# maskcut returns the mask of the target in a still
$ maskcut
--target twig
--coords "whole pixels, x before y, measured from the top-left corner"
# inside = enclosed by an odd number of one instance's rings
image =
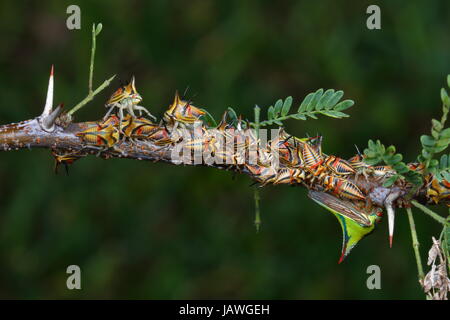
[[[70,115],[72,115],[81,108],[93,99],[95,95],[96,95],[106,88],[111,82],[115,77],[115,75],[112,76],[112,77],[107,80],[103,82],[103,84],[99,86],[96,90],[91,93],[90,93],[80,102],[67,113]]]
[[[94,92],[93,89],[93,81],[94,63],[96,48],[96,38],[100,33],[102,29],[102,25],[101,23],[97,25],[93,24],[92,31],[92,42],[90,62],[88,87],[88,93],[86,97],[69,111],[67,114],[72,115],[89,102],[99,93],[107,87],[115,77],[115,75],[109,79],[103,82],[103,84],[98,87]]]
[[[88,90],[89,94],[92,93],[93,80],[94,64],[95,55],[96,47],[96,37],[97,35],[96,28],[95,24],[93,24],[92,29],[92,39],[91,56],[90,63],[89,82],[89,86]],[[101,31],[102,25],[103,24],[98,24],[99,27]]]
[[[412,199],[411,204],[418,208],[431,217],[438,222],[444,225],[445,225],[446,221],[443,217],[437,214],[423,205]]]
[[[255,222],[256,231],[259,232],[260,227],[261,223],[260,210],[260,198],[259,189],[255,187],[254,191],[255,211],[255,219],[254,224]],[[254,126],[257,139],[259,138],[260,120],[260,107],[256,105],[254,109],[254,113],[255,121]]]
[[[417,265],[418,273],[419,280],[423,280],[424,276],[424,274],[419,248],[420,244],[419,244],[416,230],[415,223],[413,218],[412,211],[410,208],[406,208],[407,213],[411,232],[412,239],[412,243],[415,255]]]

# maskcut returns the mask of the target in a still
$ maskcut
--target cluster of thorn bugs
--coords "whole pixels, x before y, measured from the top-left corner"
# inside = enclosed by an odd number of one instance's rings
[[[283,128],[279,128],[276,135],[264,144],[249,123],[236,115],[232,117],[227,110],[217,126],[209,126],[204,119],[206,111],[181,98],[178,92],[159,123],[149,111],[140,105],[143,97],[137,92],[134,76],[129,83],[116,90],[105,105],[108,110],[102,120],[95,122],[85,122],[80,124],[80,130],[76,135],[85,147],[91,150],[97,150],[98,154],[110,149],[119,152],[121,143],[137,144],[142,142],[149,143],[161,149],[182,145],[189,154],[201,153],[205,165],[214,160],[216,166],[247,174],[260,186],[273,185],[304,185],[309,191],[308,196],[313,200],[333,213],[338,219],[343,231],[342,261],[359,241],[373,230],[381,218],[384,204],[377,203],[377,194],[385,195],[386,189],[375,190],[370,181],[383,182],[397,173],[390,166],[370,166],[364,162],[364,156],[359,153],[347,160],[331,155],[325,154],[322,150],[322,136],[299,138],[287,134]],[[426,200],[430,203],[448,202],[450,198],[450,183],[445,180],[440,181],[430,174],[426,178]],[[52,153],[55,159],[55,171],[60,164],[66,167],[88,154],[82,150],[70,152],[54,149]],[[418,164],[412,163],[407,167],[420,172],[424,169]],[[402,186],[394,185],[400,191]],[[389,218],[391,213],[386,205]]]

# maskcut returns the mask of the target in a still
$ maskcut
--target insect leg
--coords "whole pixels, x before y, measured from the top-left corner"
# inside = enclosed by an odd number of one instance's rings
[[[123,116],[123,108],[119,107],[119,131],[122,132],[122,128]]]
[[[139,110],[140,114],[141,115],[142,115],[142,111],[143,111],[151,118],[155,121],[158,119],[150,113],[145,107],[136,105],[135,107],[134,105],[134,109],[137,110]]]
[[[112,105],[104,117],[103,120],[106,120],[109,116],[115,106],[116,105]]]
[[[129,102],[126,106],[129,112],[133,118],[136,118],[135,113],[134,115],[133,104]]]

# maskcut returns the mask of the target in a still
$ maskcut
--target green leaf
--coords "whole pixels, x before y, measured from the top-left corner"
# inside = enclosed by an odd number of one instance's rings
[[[448,95],[446,90],[443,87],[441,90],[441,99],[442,101],[445,105],[450,106],[450,99]]]
[[[274,108],[274,113],[275,117],[279,117],[278,116],[280,113],[283,105],[283,101],[280,99],[276,101]]]
[[[95,31],[95,36],[98,36],[102,30],[103,27],[101,23],[100,23],[96,26]]]
[[[335,92],[328,102],[325,108],[328,110],[333,108],[333,106],[335,106],[343,96],[344,94],[345,93],[341,90]]]
[[[321,97],[323,93],[323,88],[319,89],[315,92],[313,97],[309,104],[308,105],[306,109],[308,111],[312,111],[316,109],[317,104]]]
[[[404,174],[410,171],[410,169],[404,164],[406,163],[401,162],[397,163],[394,167],[394,168],[398,173],[403,174]]]
[[[374,148],[375,150],[375,145],[374,141],[370,139],[368,142],[368,145],[369,149],[373,150]]]
[[[305,120],[307,119],[305,115],[299,114],[294,114],[289,117],[296,119],[297,120]]]
[[[393,164],[399,163],[403,158],[401,154],[396,154],[394,155],[393,156],[391,162]]]
[[[206,121],[208,125],[208,126],[213,127],[217,127],[217,123],[210,113],[206,110],[204,109],[200,109],[206,113],[202,116]]]
[[[314,93],[309,93],[304,99],[298,109],[299,114],[301,112],[302,112],[306,111],[307,107],[313,98],[314,97]]]
[[[422,151],[422,155],[425,159],[429,159],[431,155],[430,154],[429,152],[424,149]]]
[[[333,109],[337,111],[342,111],[348,108],[349,108],[354,105],[354,101],[352,100],[346,100],[337,104]]]
[[[320,112],[320,113],[327,116],[335,118],[341,118],[348,117],[350,116],[346,114],[339,111],[329,110],[324,110]]]
[[[441,123],[439,123],[441,122],[435,119],[432,119],[432,126],[435,130],[440,131],[441,131],[443,127]]]
[[[271,105],[268,109],[267,115],[269,120],[273,120],[274,118],[274,107],[272,106]]]
[[[439,164],[439,161],[436,159],[432,159],[430,162],[429,167],[434,167],[438,168]]]
[[[435,139],[433,137],[426,135],[422,135],[420,138],[420,140],[423,146],[427,146],[432,147],[435,145]]]
[[[372,165],[374,165],[378,164],[380,161],[380,159],[378,158],[365,158],[364,161],[366,164],[374,166]]]
[[[450,172],[448,171],[445,171],[441,172],[441,173],[444,179],[450,182]]]
[[[283,126],[283,122],[282,122],[278,120],[274,120],[274,123],[280,126]]]
[[[238,119],[238,118],[237,114],[233,108],[229,107],[228,110],[228,114],[232,123],[236,122]]]
[[[435,153],[439,153],[447,149],[448,145],[448,144],[441,147],[436,147],[435,149]]]
[[[395,155],[396,150],[395,146],[392,145],[390,146],[386,149],[386,153],[389,154],[393,155],[394,153]]]
[[[384,187],[388,187],[392,186],[399,177],[400,176],[396,174],[396,175],[393,176],[387,179],[383,184]]]
[[[289,112],[292,105],[292,97],[290,96],[286,98],[283,104],[281,112],[281,116],[286,116]]]
[[[317,106],[316,110],[320,110],[324,109],[327,105],[329,101],[333,95],[335,91],[333,89],[329,89],[325,91],[325,92],[320,99]]]
[[[448,167],[448,156],[449,155],[445,154],[441,156],[440,163],[440,169],[444,170],[445,169]]]
[[[450,128],[448,128],[444,129],[444,130],[440,132],[440,136],[441,138],[445,138],[450,139]]]
[[[431,133],[432,137],[436,140],[439,139],[440,135],[440,132],[436,130],[433,128],[431,129]]]
[[[312,113],[307,113],[306,115],[313,119],[317,119],[316,120],[318,119],[316,115]]]

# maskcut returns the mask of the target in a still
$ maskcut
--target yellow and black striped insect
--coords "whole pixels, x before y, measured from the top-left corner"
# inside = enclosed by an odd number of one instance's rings
[[[199,138],[187,140],[184,144],[183,147],[187,149],[188,150],[195,152],[202,152],[206,153],[207,151],[210,155],[214,155],[217,149],[216,140],[213,136],[204,136]]]
[[[81,132],[76,134],[76,135],[80,137],[83,141],[96,146],[110,148],[114,146],[118,141],[120,137],[119,131],[116,127],[111,125],[106,127],[101,127],[100,125],[96,127],[89,128]]]
[[[116,108],[118,109],[119,117],[119,127],[124,119],[124,111],[126,111],[134,118],[136,117],[135,110],[139,112],[140,116],[142,116],[142,112],[145,112],[148,116],[152,118],[156,121],[156,118],[144,107],[138,104],[143,100],[141,95],[137,91],[135,85],[135,80],[134,75],[130,82],[126,85],[122,86],[116,90],[108,100],[104,106],[109,109],[107,113],[104,118],[108,118],[113,109]]]
[[[275,181],[277,177],[277,170],[273,167],[272,166],[266,167],[255,165],[251,165],[245,162],[244,166],[248,172],[252,175],[255,180],[261,184],[260,186],[262,187]]]
[[[328,191],[332,191],[336,195],[342,198],[353,200],[365,200],[365,196],[357,186],[353,183],[343,178],[332,176],[326,176],[323,181],[324,188]]]
[[[141,117],[137,118],[133,118],[129,115],[124,119],[122,127],[123,127],[122,131],[124,135],[129,138],[145,138],[160,129],[160,127],[149,120],[145,118]]]
[[[273,182],[274,185],[279,184],[295,184],[303,182],[306,176],[306,172],[301,169],[297,168],[283,168],[279,170],[276,178]]]
[[[177,91],[173,102],[165,113],[163,118],[166,123],[166,125],[176,127],[180,123],[184,125],[193,125],[195,122],[200,121],[201,116],[205,115],[204,111],[192,105],[190,102],[182,100]]]
[[[299,149],[301,158],[303,162],[307,169],[312,170],[316,169],[319,166],[323,163],[323,157],[319,150],[316,148],[307,143],[303,142],[302,142]]]
[[[427,182],[428,186],[426,194],[427,198],[436,204],[444,202],[448,206],[450,206],[450,183],[444,179],[441,181],[431,175],[430,175],[424,180]]]
[[[355,173],[355,169],[346,161],[342,159],[332,155],[326,158],[324,162],[324,165],[328,168],[334,173],[338,175],[348,175],[353,174]]]
[[[67,176],[69,173],[69,165],[70,165],[77,160],[85,156],[86,155],[82,155],[78,152],[65,152],[54,149],[52,149],[52,155],[55,159],[54,171],[56,175],[58,173],[58,169],[60,165],[64,165],[66,172]]]
[[[159,128],[159,129],[152,133],[145,138],[151,141],[156,145],[161,146],[166,146],[171,145],[175,142],[172,138],[171,135],[166,128]]]

